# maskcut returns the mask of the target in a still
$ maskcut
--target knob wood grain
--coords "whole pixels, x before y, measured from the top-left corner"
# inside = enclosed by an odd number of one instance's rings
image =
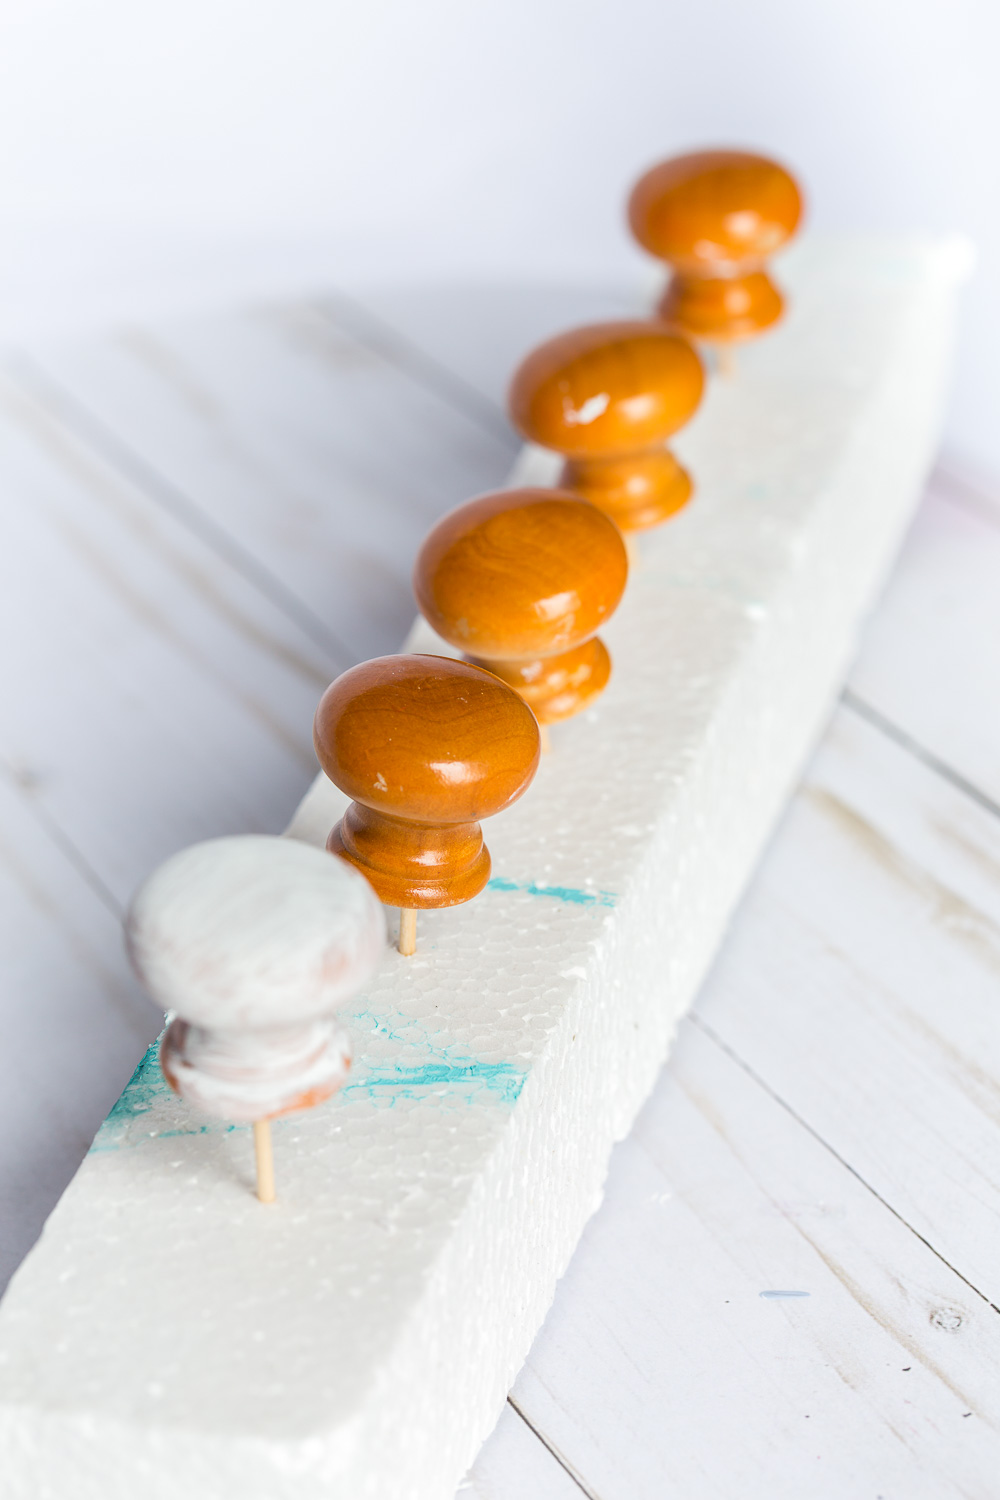
[[[317,711],[313,735],[317,754],[325,774],[353,800],[350,808],[331,833],[326,847],[362,870],[383,902],[408,910],[444,907],[470,900],[482,890],[490,876],[490,857],[481,835],[480,820],[506,808],[525,791],[537,769],[540,751],[538,724],[522,698],[495,675],[477,666],[448,658],[417,654],[377,658],[347,671],[327,689]]]
[[[764,268],[765,262],[791,238],[800,222],[803,201],[796,181],[783,166],[765,157],[737,150],[710,150],[674,157],[653,167],[637,182],[628,204],[629,225],[644,249],[668,263],[674,271],[658,310],[661,319],[692,337],[722,344],[752,337],[772,326],[783,315],[783,297]]]
[[[628,564],[624,543],[617,527],[602,510],[577,496],[557,490],[526,488],[485,494],[457,508],[435,525],[420,550],[414,572],[414,590],[420,611],[440,636],[510,684],[530,706],[542,725],[578,714],[604,688],[610,673],[610,657],[595,633],[617,607],[627,582]]]
[[[629,320],[589,325],[556,336],[532,351],[514,374],[509,393],[510,418],[524,436],[567,457],[559,484],[590,500],[612,518],[623,532],[647,529],[671,517],[686,504],[692,493],[691,479],[664,444],[693,416],[704,392],[704,373],[697,353],[682,335],[654,323]]]

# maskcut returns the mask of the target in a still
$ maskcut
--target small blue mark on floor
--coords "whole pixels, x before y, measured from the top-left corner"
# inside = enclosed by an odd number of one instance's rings
[[[517,882],[507,878],[498,876],[491,879],[488,884],[488,889],[508,892],[523,891],[532,896],[545,897],[559,901],[586,906],[614,907],[618,898],[614,892],[599,890],[593,891],[538,882]]]
[[[763,1290],[759,1292],[760,1298],[767,1299],[798,1298],[810,1297],[810,1292],[799,1290]]]

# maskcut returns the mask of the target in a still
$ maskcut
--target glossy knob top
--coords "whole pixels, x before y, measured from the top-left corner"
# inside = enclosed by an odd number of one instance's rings
[[[185,849],[160,866],[135,895],[126,922],[126,940],[133,965],[157,1004],[199,1026],[228,1032],[282,1028],[328,1014],[369,980],[385,947],[385,917],[373,890],[355,870],[313,847],[287,838],[245,836],[216,839]]]
[[[327,776],[356,802],[393,817],[426,824],[472,823],[501,811],[525,791],[537,768],[540,751],[538,726],[529,708],[515,692],[491,673],[465,662],[429,655],[402,655],[373,659],[345,672],[325,692],[317,711],[313,734],[317,755]]]
[[[588,325],[557,336],[532,351],[516,371],[508,393],[512,421],[526,438],[574,458],[622,456],[658,445],[685,424],[698,408],[705,378],[699,357],[685,338],[663,327],[636,320]]]
[[[414,574],[414,589],[421,612],[440,636],[473,657],[511,661],[563,652],[588,640],[612,614],[623,594],[628,574],[627,552],[616,525],[591,503],[559,490],[526,488],[486,494],[455,509],[434,527],[421,548]]]
[[[794,177],[778,163],[758,155],[734,150],[708,150],[672,158],[652,168],[636,184],[628,205],[630,228],[641,245],[654,255],[687,272],[712,272],[722,265],[745,266],[760,262],[777,251],[794,234],[802,213],[802,199]]]

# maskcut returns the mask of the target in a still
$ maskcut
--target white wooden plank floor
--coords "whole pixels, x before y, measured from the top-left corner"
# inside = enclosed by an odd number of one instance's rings
[[[482,1500],[646,1500],[971,1497],[996,1500],[1000,1477],[1000,502],[943,470],[935,477],[830,730],[770,849],[655,1095],[615,1158],[604,1205],[590,1225],[498,1427],[461,1491]],[[470,494],[501,482],[517,446],[503,419],[502,390],[513,363],[554,328],[635,307],[634,288],[464,287],[354,299],[341,294],[7,353],[0,372],[0,493],[7,533],[0,568],[6,711],[0,718],[0,864],[4,1047],[0,1053],[0,1274],[5,1280],[29,1246],[158,1021],[129,978],[120,951],[119,912],[138,880],[171,849],[222,831],[281,828],[311,776],[310,719],[320,688],[348,662],[396,647],[411,619],[409,562],[431,519]]]

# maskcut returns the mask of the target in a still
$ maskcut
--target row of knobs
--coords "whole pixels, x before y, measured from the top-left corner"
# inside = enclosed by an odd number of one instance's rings
[[[477,824],[506,807],[527,788],[538,762],[538,725],[570,718],[592,702],[609,680],[611,661],[597,633],[617,608],[628,578],[628,557],[622,537],[657,525],[679,512],[692,495],[692,480],[667,447],[667,440],[694,416],[705,388],[702,363],[687,333],[734,341],[769,327],[781,313],[781,297],[761,263],[794,231],[801,209],[795,182],[783,168],[756,156],[716,152],[671,160],[643,176],[631,196],[630,217],[638,238],[674,268],[657,320],[603,323],[569,331],[535,348],[514,374],[508,401],[513,423],[526,438],[565,457],[558,490],[507,490],[479,497],[447,515],[429,534],[417,559],[413,581],[418,607],[435,632],[466,658],[392,657],[364,664],[337,680],[322,699],[314,728],[318,759],[329,778],[352,798],[352,808],[330,836],[328,848],[361,868],[385,904],[408,910],[455,904],[477,894],[489,879],[489,859]],[[446,776],[441,769],[441,746],[448,745]]]
[[[349,1041],[332,1016],[374,973],[385,945],[384,905],[401,909],[400,952],[413,952],[416,911],[467,902],[485,888],[491,869],[479,822],[507,807],[526,791],[540,762],[540,727],[575,716],[606,687],[612,664],[598,634],[621,600],[630,571],[626,538],[675,516],[692,495],[692,480],[666,446],[700,406],[705,374],[693,340],[721,345],[752,337],[777,321],[783,304],[764,263],[795,231],[802,207],[794,179],[777,164],[745,152],[702,152],[664,162],[642,177],[630,198],[629,219],[640,244],[670,265],[672,274],[655,320],[596,324],[552,338],[527,356],[510,383],[510,417],[525,438],[564,456],[559,488],[507,490],[478,497],[447,515],[426,538],[413,571],[416,601],[427,622],[461,657],[402,655],[365,662],[340,676],[322,696],[313,738],[321,767],[352,803],[329,837],[326,853],[291,841],[258,837],[216,840],[181,852],[157,871],[136,896],[127,925],[131,956],[151,995],[174,1015],[160,1053],[167,1081],[202,1111],[231,1120],[259,1122],[314,1104],[344,1083],[350,1059]]]

